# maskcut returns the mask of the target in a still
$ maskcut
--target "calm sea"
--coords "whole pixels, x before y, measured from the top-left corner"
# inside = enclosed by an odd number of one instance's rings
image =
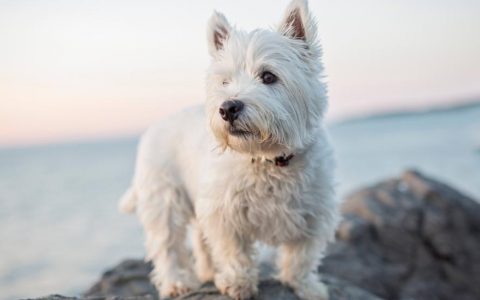
[[[13,299],[45,295],[55,293],[77,295],[95,281],[106,268],[127,257],[140,257],[144,255],[142,229],[134,217],[122,215],[117,212],[117,201],[131,180],[137,138],[121,140],[63,145],[55,145],[23,149],[0,149],[0,299]],[[339,194],[343,196],[355,189],[398,174],[407,168],[415,168],[446,182],[480,200],[480,105],[426,113],[401,114],[353,120],[331,125],[331,137],[337,150]]]

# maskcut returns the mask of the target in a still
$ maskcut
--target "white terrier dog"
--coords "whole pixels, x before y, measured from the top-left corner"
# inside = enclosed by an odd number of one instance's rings
[[[230,25],[222,14],[215,12],[208,23],[208,45],[212,59],[207,78],[207,106],[187,110],[150,128],[143,136],[140,143],[133,182],[121,202],[121,211],[136,212],[146,231],[147,259],[153,262],[152,280],[163,297],[175,297],[196,288],[198,282],[213,281],[221,293],[236,299],[249,299],[257,293],[258,272],[253,259],[253,244],[258,241],[278,247],[278,279],[295,290],[299,297],[310,300],[326,299],[329,292],[314,273],[328,242],[332,240],[339,216],[334,195],[333,173],[334,165],[332,152],[322,121],[327,102],[325,87],[320,78],[322,74],[321,50],[317,40],[316,24],[308,9],[307,1],[293,0],[278,28],[273,30],[240,31]],[[185,242],[187,227],[192,222],[193,228],[194,268]]]

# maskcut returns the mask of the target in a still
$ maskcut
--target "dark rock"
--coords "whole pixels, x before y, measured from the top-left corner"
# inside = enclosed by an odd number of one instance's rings
[[[337,242],[332,245],[320,271],[340,278],[386,299],[480,299],[480,205],[468,197],[437,181],[427,178],[416,171],[407,171],[398,179],[383,182],[372,187],[355,192],[345,200],[343,210],[345,217],[337,233]]]
[[[155,288],[149,279],[148,275],[152,269],[152,265],[141,260],[134,260],[125,260],[115,267],[105,272],[100,280],[91,287],[85,294],[85,296],[135,296],[152,295],[154,299],[158,299]]]
[[[127,260],[110,270],[104,273],[102,277],[90,290],[85,293],[84,297],[94,297],[102,299],[115,296],[127,297],[144,296],[154,300],[158,300],[156,288],[149,281],[148,274],[151,269],[151,265],[140,260]],[[367,292],[355,287],[350,283],[327,276],[323,280],[329,287],[331,295],[331,300],[355,299],[362,300],[379,300],[380,298],[374,296]],[[258,300],[299,300],[291,289],[272,279],[265,278],[260,282]],[[219,294],[216,288],[211,284],[205,284],[198,290],[176,299],[193,300],[230,300],[230,298]],[[266,270],[266,266],[262,266],[262,271]],[[267,276],[269,272],[261,272]]]
[[[60,295],[51,295],[44,297],[39,298],[35,298],[35,300],[148,300],[153,299],[149,296],[130,296],[126,297],[120,296],[110,296],[106,297],[100,296],[96,296],[80,298],[76,297],[68,297]],[[25,299],[28,300],[30,299]]]
[[[38,300],[74,300],[79,298],[73,297],[68,297],[60,295],[54,294],[55,295],[50,295],[45,297],[37,298],[34,299]]]

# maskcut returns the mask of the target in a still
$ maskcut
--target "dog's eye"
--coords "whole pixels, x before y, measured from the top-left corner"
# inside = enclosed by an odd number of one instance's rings
[[[222,85],[225,86],[229,84],[229,81],[225,79],[224,81],[223,79]]]
[[[272,73],[268,71],[266,71],[262,73],[261,78],[263,83],[266,84],[272,84],[276,82],[277,81],[277,77]]]

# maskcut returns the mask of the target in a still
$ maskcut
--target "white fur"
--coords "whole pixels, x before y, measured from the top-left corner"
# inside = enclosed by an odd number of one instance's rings
[[[254,260],[254,242],[259,241],[278,247],[280,253],[278,258],[279,280],[294,288],[299,297],[310,300],[327,299],[327,290],[314,273],[328,242],[332,240],[339,217],[334,194],[333,177],[334,166],[333,155],[322,121],[326,103],[325,87],[320,79],[322,71],[320,48],[316,39],[316,25],[308,10],[306,1],[293,0],[277,30],[240,31],[229,25],[225,17],[215,12],[208,25],[209,49],[212,59],[207,78],[207,105],[186,110],[150,128],[141,139],[132,186],[121,201],[121,210],[128,212],[136,212],[146,231],[147,260],[152,260],[155,267],[151,278],[163,296],[176,296],[195,288],[198,283],[213,280],[221,292],[235,299],[248,299],[257,292],[258,275]],[[220,105],[227,99],[238,99],[246,104],[235,124],[236,128],[251,132],[245,136],[229,135],[229,123],[224,121],[218,113]],[[187,224],[193,224],[194,269],[185,242]],[[264,85],[259,77],[265,69],[278,76],[278,81],[270,85]],[[276,156],[295,154],[288,166],[280,167],[271,162]]]

